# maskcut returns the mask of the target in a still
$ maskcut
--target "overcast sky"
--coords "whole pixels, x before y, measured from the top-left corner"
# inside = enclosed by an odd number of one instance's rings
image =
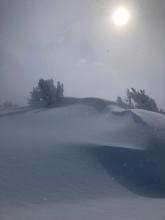
[[[119,95],[123,96],[125,92],[126,88],[134,87],[139,89],[143,88],[156,99],[160,106],[165,108],[165,28],[164,24],[165,20],[165,0],[128,0],[130,1],[106,0],[0,0],[0,102],[8,99],[21,104],[25,104],[30,90],[37,82],[39,78],[52,78],[63,82],[66,96],[84,97],[91,96],[100,97],[113,100]],[[121,29],[113,25],[109,18],[112,12],[117,6],[122,4],[127,7],[130,11],[131,18],[129,24]]]

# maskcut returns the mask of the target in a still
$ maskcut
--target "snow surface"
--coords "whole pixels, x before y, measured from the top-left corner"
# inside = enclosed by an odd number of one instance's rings
[[[109,105],[101,111],[94,106],[87,104],[75,104],[57,108],[47,109],[38,109],[24,108],[18,109],[13,112],[0,112],[0,220],[34,220],[38,219],[43,220],[77,220],[81,219],[124,220],[161,220],[165,219],[165,196],[164,159],[165,116],[158,114],[142,110],[125,110],[113,105]]]

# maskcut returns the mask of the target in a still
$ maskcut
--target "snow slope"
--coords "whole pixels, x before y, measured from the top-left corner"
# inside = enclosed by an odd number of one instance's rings
[[[13,112],[0,112],[0,119],[0,219],[4,220],[45,219],[49,220],[100,219],[110,219],[119,220],[128,219],[163,220],[165,216],[164,206],[165,200],[164,156],[165,116],[141,110],[125,110],[108,103],[101,109],[94,100],[90,99],[86,102],[64,106],[59,108],[45,109],[19,108]]]

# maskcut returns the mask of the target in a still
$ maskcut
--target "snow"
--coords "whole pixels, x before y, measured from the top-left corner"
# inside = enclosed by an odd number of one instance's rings
[[[31,219],[64,220],[91,219],[134,220],[163,220],[165,216],[164,206],[165,202],[164,155],[164,145],[162,144],[164,140],[165,116],[158,114],[142,110],[125,110],[113,105],[109,106],[101,111],[94,106],[85,104],[76,104],[50,109],[36,109],[26,108],[18,109],[13,112],[0,112],[0,119],[0,219],[5,220],[27,220]],[[158,140],[161,140],[158,147],[153,149],[152,143],[156,144]]]

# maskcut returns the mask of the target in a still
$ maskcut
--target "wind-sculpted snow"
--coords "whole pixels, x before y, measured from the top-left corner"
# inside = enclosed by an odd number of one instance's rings
[[[41,143],[48,141],[52,141],[55,143],[73,143],[104,145],[108,145],[141,149],[145,148],[150,138],[151,133],[151,129],[147,127],[140,117],[130,112],[126,112],[126,114],[117,115],[106,109],[100,112],[96,108],[89,105],[84,105],[75,105],[51,109],[40,109],[32,111],[31,109],[5,114],[0,115],[1,124],[3,128],[3,134],[1,138],[2,145],[8,145],[10,141],[25,145],[29,142],[30,146],[34,140],[34,142]],[[10,140],[7,139],[8,135],[10,135]]]
[[[13,112],[0,112],[0,219],[4,220],[41,219],[56,219],[60,220],[77,219],[119,219],[133,219],[161,220],[164,214],[164,210],[165,184],[164,172],[165,168],[164,134],[165,116],[145,111],[135,110],[125,110],[106,102],[95,99],[93,103],[91,99],[86,99],[77,104],[75,103],[61,107],[49,109],[40,109],[24,108],[18,109]],[[143,204],[143,212],[139,208]],[[158,198],[154,201],[150,198]],[[156,219],[155,211],[158,214]],[[127,213],[121,210],[127,210]]]

